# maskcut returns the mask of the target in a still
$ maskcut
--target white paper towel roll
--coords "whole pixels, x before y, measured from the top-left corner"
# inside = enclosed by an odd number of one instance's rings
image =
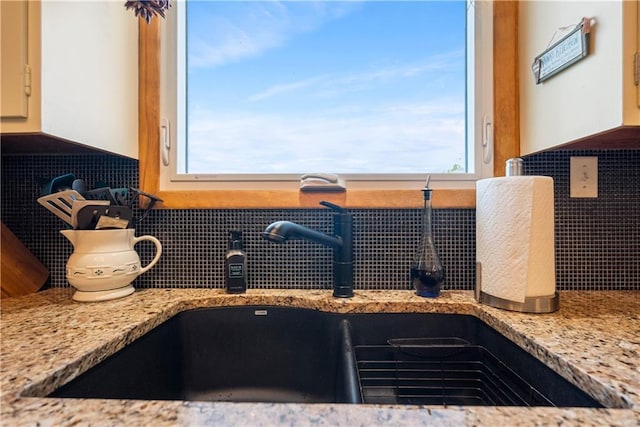
[[[537,176],[510,176],[480,180],[476,183],[476,247],[477,261],[481,263],[481,290],[490,295],[516,302],[524,303],[526,297],[552,296],[555,292],[554,204],[553,178]]]

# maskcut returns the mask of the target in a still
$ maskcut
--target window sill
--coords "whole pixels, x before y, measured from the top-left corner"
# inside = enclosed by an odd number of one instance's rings
[[[409,208],[421,208],[423,204],[422,192],[414,190],[367,190],[339,192],[319,192],[307,193],[295,191],[241,190],[220,190],[216,191],[163,191],[155,193],[164,201],[157,208],[179,209],[233,209],[318,208],[320,200],[326,200],[347,208],[392,208],[396,209]],[[475,208],[475,189],[440,189],[433,191],[433,208]]]

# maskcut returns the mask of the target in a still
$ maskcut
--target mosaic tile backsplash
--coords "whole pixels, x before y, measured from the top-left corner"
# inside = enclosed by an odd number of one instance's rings
[[[556,264],[558,290],[640,290],[640,150],[614,151],[557,151],[525,157],[524,174],[549,175],[555,179],[556,225]],[[137,235],[149,234],[158,237],[163,244],[163,254],[158,264],[134,282],[136,287],[204,287],[219,288],[224,286],[222,263],[226,250],[228,230],[242,230],[248,257],[248,288],[281,288],[332,289],[332,250],[314,243],[299,240],[277,245],[263,240],[259,235],[267,225],[278,220],[288,220],[327,233],[332,231],[332,216],[327,209],[203,210],[180,210],[154,210],[137,228]],[[90,188],[101,180],[115,187],[136,187],[138,183],[138,161],[102,154],[90,155],[2,155],[2,220],[51,271],[49,287],[66,287],[65,263],[73,248],[57,231],[66,225],[38,204],[38,178],[46,179],[70,172],[86,180]],[[420,239],[420,209],[354,209],[354,276],[356,289],[409,289],[409,266]],[[434,228],[435,240],[447,273],[445,289],[473,289],[475,278],[475,209],[439,209],[434,211]],[[569,195],[569,156],[597,156],[599,163],[599,197],[595,199],[571,199]],[[142,243],[136,246],[144,265],[152,258],[152,244]]]

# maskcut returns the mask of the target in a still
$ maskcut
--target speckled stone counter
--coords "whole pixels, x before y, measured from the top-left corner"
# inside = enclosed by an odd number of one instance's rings
[[[199,289],[146,289],[119,300],[97,303],[79,303],[71,300],[72,289],[53,289],[33,295],[3,300],[1,309],[0,422],[4,425],[155,425],[268,425],[281,426],[426,425],[459,426],[569,425],[592,426],[611,425],[640,426],[640,291],[561,292],[561,309],[553,314],[531,315],[501,310],[477,304],[470,291],[446,291],[438,299],[423,299],[408,291],[358,291],[352,299],[334,299],[329,291],[283,290],[252,290],[242,295],[228,295],[221,290]],[[232,305],[280,305],[343,313],[388,312],[435,312],[469,314],[478,317],[601,402],[607,409],[563,408],[398,406],[333,404],[290,404],[154,401],[102,399],[60,399],[43,397],[179,312],[193,308]]]

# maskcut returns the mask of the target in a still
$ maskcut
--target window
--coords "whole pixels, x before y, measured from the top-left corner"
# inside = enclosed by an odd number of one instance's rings
[[[347,188],[421,188],[428,173],[435,187],[473,188],[476,179],[492,174],[492,3],[486,2],[401,1],[337,2],[175,2],[163,29],[162,120],[163,131],[161,176],[161,189],[228,188],[297,189],[301,174],[308,172],[335,172],[346,179]],[[220,44],[235,36],[235,43]],[[357,37],[349,38],[349,31],[356,31]]]

